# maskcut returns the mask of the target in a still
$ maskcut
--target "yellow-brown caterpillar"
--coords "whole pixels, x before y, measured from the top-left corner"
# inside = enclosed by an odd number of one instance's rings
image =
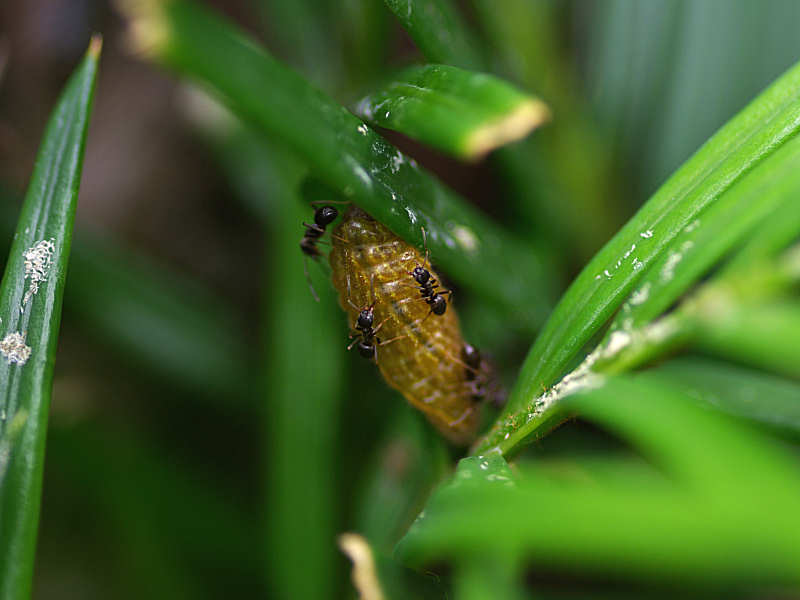
[[[339,293],[340,304],[347,313],[352,328],[362,309],[374,306],[374,325],[381,324],[380,337],[385,340],[399,338],[377,348],[377,363],[381,373],[388,384],[402,393],[411,404],[423,412],[442,434],[456,444],[468,444],[475,435],[479,419],[479,406],[475,398],[474,372],[461,358],[465,345],[455,310],[451,307],[443,314],[432,314],[429,306],[421,296],[410,273],[425,260],[418,250],[401,239],[357,207],[351,207],[333,233],[330,260],[333,282]],[[438,275],[430,269],[431,276],[438,279]]]

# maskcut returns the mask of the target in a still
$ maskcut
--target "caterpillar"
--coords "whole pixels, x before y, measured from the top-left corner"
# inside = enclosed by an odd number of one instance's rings
[[[424,413],[430,422],[450,441],[459,445],[466,445],[474,438],[479,422],[479,405],[475,398],[474,377],[470,377],[471,369],[461,358],[465,346],[456,312],[452,309],[428,319],[430,308],[408,275],[417,265],[422,264],[423,258],[418,250],[398,237],[359,208],[352,206],[334,230],[329,258],[333,283],[339,294],[339,303],[348,315],[350,326],[357,322],[364,307],[373,307],[375,323],[381,322],[382,337],[393,339],[392,343],[377,347],[377,364],[383,377],[388,384],[402,393],[409,403]],[[430,269],[431,277],[439,279],[438,275]]]

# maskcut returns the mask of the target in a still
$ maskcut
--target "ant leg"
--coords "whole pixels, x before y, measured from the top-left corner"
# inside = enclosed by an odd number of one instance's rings
[[[397,336],[388,340],[382,341],[378,340],[379,343],[375,346],[384,346],[389,344],[400,339],[402,339],[408,336],[404,334],[404,335]]]
[[[409,336],[405,335],[399,335],[389,340],[381,341],[380,338],[375,338],[375,341],[379,343],[372,346],[375,350],[375,362],[378,363],[378,346],[385,346],[392,343],[402,339]]]
[[[350,351],[355,344],[360,340],[360,336],[356,336],[356,339],[351,342],[347,347],[347,350]],[[354,337],[352,334],[350,337]]]
[[[450,353],[445,351],[445,353],[450,360],[459,364],[469,371],[477,375],[480,371],[480,367],[474,368],[469,365],[459,358],[451,355]]]
[[[391,316],[392,315],[388,316],[379,323],[377,327],[373,330],[373,334],[377,334],[377,333],[385,322],[391,317]]]
[[[473,412],[473,408],[474,407],[470,406],[455,420],[448,423],[448,427],[454,427],[459,425]]]
[[[313,287],[312,283],[308,269],[307,262],[307,257],[303,255],[304,269],[305,277],[306,279],[313,297],[316,302],[321,302]]]
[[[338,236],[332,232],[329,233],[329,236],[341,242],[346,244],[350,244],[350,240],[340,237],[342,236]]]
[[[434,315],[432,307],[427,314],[422,320],[420,323],[420,327],[433,313]]]

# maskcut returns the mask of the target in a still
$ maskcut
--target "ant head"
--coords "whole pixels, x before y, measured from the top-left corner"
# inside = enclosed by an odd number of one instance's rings
[[[470,368],[477,369],[480,367],[481,359],[480,351],[472,345],[465,343],[461,351],[462,359]]]
[[[374,308],[372,305],[361,310],[357,319],[357,328],[362,330],[371,328],[374,322]]]
[[[411,273],[412,277],[421,285],[426,284],[430,278],[430,274],[428,270],[420,266],[416,266]]]
[[[315,212],[314,219],[316,224],[321,227],[325,227],[334,221],[338,215],[337,209],[331,206],[325,206],[318,208]]]

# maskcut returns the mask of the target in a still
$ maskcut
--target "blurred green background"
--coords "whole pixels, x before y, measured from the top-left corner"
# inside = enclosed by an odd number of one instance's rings
[[[337,533],[354,530],[365,533],[380,553],[388,554],[456,455],[368,366],[344,352],[347,327],[319,268],[311,265],[322,303],[313,303],[296,246],[311,212],[296,193],[304,169],[279,147],[246,131],[196,89],[129,55],[124,44],[124,22],[111,5],[93,1],[12,0],[0,6],[0,192],[3,226],[10,235],[48,113],[93,31],[103,32],[105,44],[87,147],[55,379],[34,590],[37,598],[347,597],[349,564],[334,544]],[[556,118],[571,122],[592,146],[576,151],[600,177],[594,220],[563,198],[566,227],[582,232],[583,242],[564,251],[564,284],[681,162],[766,85],[800,57],[800,2],[735,0],[669,1],[604,0],[596,2],[535,3],[539,22],[518,30],[542,32],[542,39],[515,45],[517,56],[487,40],[510,76],[554,104]],[[299,2],[240,0],[208,2],[344,104],[351,103],[387,71],[421,58],[413,44],[382,3],[363,0]],[[468,167],[391,133],[388,138],[489,214],[512,225],[528,208],[506,206],[503,167],[490,159]],[[479,318],[469,298],[460,299],[467,335],[494,354],[510,379],[532,339],[501,319]],[[533,452],[583,451],[611,442],[586,424],[573,423],[539,444]],[[477,21],[481,2],[461,5],[467,22]]]

